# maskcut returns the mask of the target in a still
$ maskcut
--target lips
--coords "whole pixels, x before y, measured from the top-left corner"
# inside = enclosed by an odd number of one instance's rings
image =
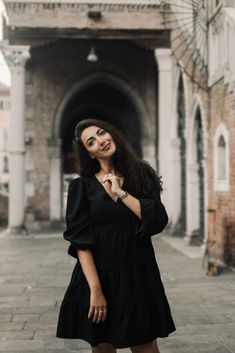
[[[102,150],[102,151],[106,151],[110,149],[111,145],[111,143],[108,143]]]

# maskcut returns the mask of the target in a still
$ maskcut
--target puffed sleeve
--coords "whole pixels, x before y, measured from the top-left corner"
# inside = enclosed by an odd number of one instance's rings
[[[165,207],[161,201],[160,192],[159,186],[154,186],[153,184],[151,191],[145,196],[138,197],[140,203],[141,211],[140,210],[141,215],[141,219],[137,218],[136,221],[136,235],[138,239],[143,239],[147,237],[150,237],[157,234],[162,232],[168,223],[168,216]]]
[[[69,241],[70,245],[68,249],[68,253],[73,257],[77,258],[77,249],[83,249],[91,248],[95,243],[95,239],[93,230],[91,224],[89,220],[89,201],[86,195],[86,190],[84,182],[81,177],[80,178],[74,179],[69,183],[67,201],[66,213],[65,217],[66,225],[66,229],[63,234],[65,240]]]

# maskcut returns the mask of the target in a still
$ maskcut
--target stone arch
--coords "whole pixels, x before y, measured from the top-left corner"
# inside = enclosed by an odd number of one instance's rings
[[[173,154],[174,152],[174,159],[175,181],[174,181],[176,193],[175,196],[175,204],[176,212],[175,223],[172,230],[173,234],[179,235],[180,236],[185,235],[186,229],[186,136],[187,114],[187,102],[186,97],[187,93],[186,84],[186,79],[183,70],[179,67],[177,75],[176,85],[174,91],[174,114],[175,118],[173,124],[173,129],[172,134],[174,137],[173,141],[174,145]]]
[[[180,70],[178,81],[176,101],[177,107],[176,106],[177,120],[176,130],[178,146],[177,152],[178,154],[178,193],[179,193],[178,197],[179,207],[177,223],[174,230],[177,233],[181,235],[185,235],[186,231],[186,125],[187,121],[186,112],[185,87],[184,79],[182,70]]]
[[[204,152],[204,159],[206,158],[207,154],[207,145],[208,137],[206,124],[206,120],[205,113],[202,100],[200,95],[198,94],[194,94],[192,102],[192,105],[189,114],[189,120],[187,126],[187,135],[189,155],[189,163],[190,163],[192,156],[191,157],[192,147],[192,138],[195,121],[195,117],[197,109],[199,109],[201,117],[202,125],[203,138]]]
[[[61,122],[63,118],[63,113],[65,108],[71,99],[78,94],[78,93],[91,86],[98,83],[102,83],[107,84],[118,90],[122,93],[127,96],[131,102],[135,107],[139,114],[141,127],[143,134],[143,139],[145,140],[152,139],[151,133],[151,129],[150,118],[146,107],[137,90],[128,83],[115,75],[109,73],[103,72],[99,72],[87,76],[83,78],[78,82],[71,88],[60,102],[58,106],[53,120],[52,133],[54,139],[60,139],[61,135],[60,126],[61,128]]]
[[[188,130],[189,116],[189,103],[188,105],[189,99],[188,92],[187,77],[183,70],[182,66],[178,66],[177,75],[175,82],[176,82],[174,89],[173,102],[173,110],[175,114],[175,118],[172,125],[172,130],[171,134],[174,139],[177,139],[177,104],[178,90],[180,78],[182,77],[183,86],[184,92],[184,103],[185,109],[186,127],[186,131]]]
[[[144,103],[137,90],[124,80],[112,74],[103,72],[99,72],[87,76],[83,78],[68,91],[58,105],[54,117],[52,127],[52,133],[51,137],[48,141],[49,153],[51,159],[50,166],[50,217],[51,221],[61,220],[64,215],[64,201],[62,195],[64,179],[63,181],[62,160],[62,136],[63,130],[62,125],[64,114],[66,109],[76,96],[98,84],[110,86],[115,90],[123,95],[132,105],[137,113],[136,120],[140,126],[141,134],[141,146],[144,159],[149,161],[154,167],[155,157],[155,146],[153,133],[153,129],[151,129],[150,117]]]
[[[205,116],[202,100],[199,94],[195,94],[193,98],[192,108],[190,114],[190,120],[188,125],[187,138],[187,217],[187,243],[200,244],[204,243],[207,235],[207,216],[206,212],[208,203],[207,188],[207,134]]]

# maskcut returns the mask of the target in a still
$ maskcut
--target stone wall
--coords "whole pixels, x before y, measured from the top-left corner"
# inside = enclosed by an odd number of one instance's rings
[[[23,27],[24,32],[28,28],[36,29],[41,28],[58,29],[56,28],[65,29],[103,29],[114,30],[119,29],[124,30],[148,29],[152,30],[159,29],[163,29],[161,9],[161,2],[155,0],[151,2],[149,1],[134,2],[122,1],[114,2],[110,1],[102,1],[91,4],[85,1],[71,3],[49,2],[51,3],[36,2],[28,3],[24,1],[16,2],[12,3],[6,0],[5,4],[8,16],[8,22],[10,29]],[[87,14],[92,11],[101,13],[101,17],[95,19]]]

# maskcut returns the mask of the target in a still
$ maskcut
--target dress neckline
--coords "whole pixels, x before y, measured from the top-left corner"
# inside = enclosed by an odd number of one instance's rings
[[[103,190],[104,192],[110,200],[111,200],[115,203],[117,203],[118,199],[119,200],[118,196],[116,200],[113,199],[106,190],[105,188],[96,176],[97,175],[93,175],[93,177],[97,182]],[[122,183],[121,188],[123,187],[125,182],[125,178],[124,178]]]

